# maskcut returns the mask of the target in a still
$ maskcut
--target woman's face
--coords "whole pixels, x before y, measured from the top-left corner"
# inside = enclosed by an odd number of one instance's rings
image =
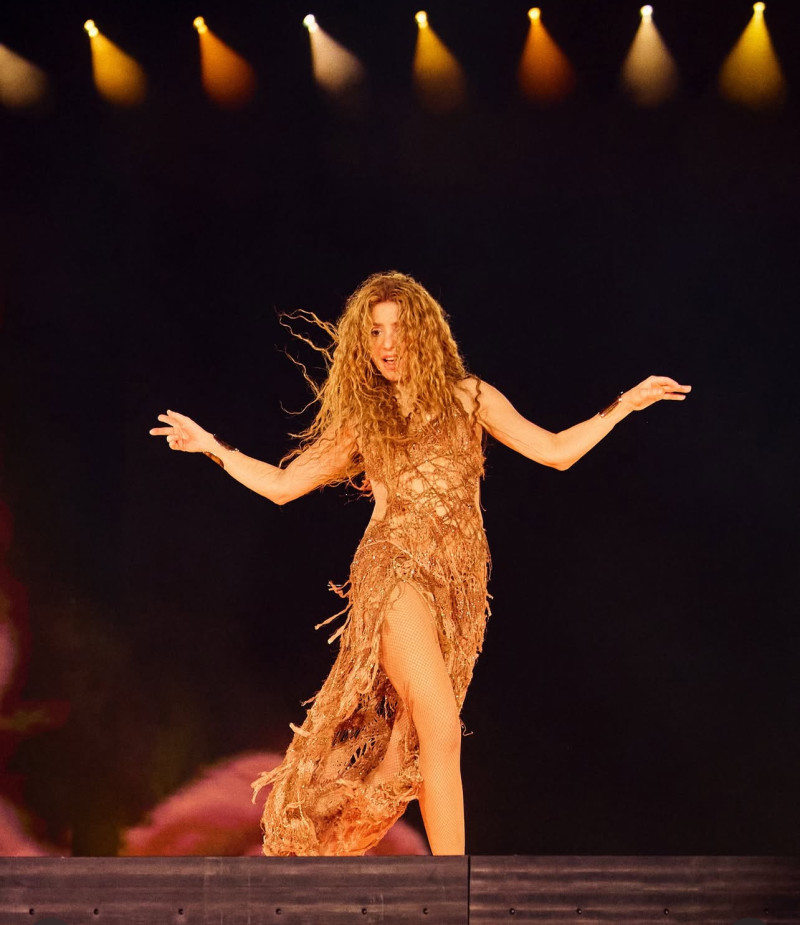
[[[403,346],[398,318],[399,314],[399,307],[397,303],[392,301],[385,301],[375,305],[372,310],[372,324],[369,335],[370,353],[373,362],[378,371],[388,380],[397,383],[400,379]]]

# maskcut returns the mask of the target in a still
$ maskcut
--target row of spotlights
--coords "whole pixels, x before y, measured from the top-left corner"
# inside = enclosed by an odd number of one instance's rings
[[[417,23],[420,28],[427,28],[429,25],[427,13],[421,10],[414,15]],[[311,13],[304,18],[303,23],[310,31],[314,31],[319,28],[315,18]],[[653,6],[648,4],[641,7],[640,12],[643,18],[648,19],[652,18],[653,12]],[[539,7],[535,7],[528,10],[528,15],[531,21],[539,20],[541,16],[541,11]],[[755,13],[760,14],[765,11],[765,2],[756,2],[753,7]]]
[[[314,14],[307,14],[303,20],[303,25],[311,32],[317,31],[319,27]],[[425,11],[419,11],[414,15],[419,28],[425,28],[429,26],[427,14]],[[192,24],[199,34],[207,32],[208,28],[203,17],[196,17]],[[85,21],[84,28],[90,37],[96,36],[100,33],[92,19]],[[653,7],[648,4],[639,9],[642,17],[647,20],[651,19],[653,14]],[[541,15],[541,8],[535,7],[528,10],[528,15],[531,21],[539,20]],[[756,2],[753,7],[754,13],[761,15],[765,10],[765,2]]]

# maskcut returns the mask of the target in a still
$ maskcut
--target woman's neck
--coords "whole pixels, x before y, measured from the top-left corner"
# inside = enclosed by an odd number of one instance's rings
[[[399,383],[394,386],[395,395],[398,405],[399,410],[403,416],[407,416],[412,413],[416,400],[416,396],[412,394],[408,387]]]

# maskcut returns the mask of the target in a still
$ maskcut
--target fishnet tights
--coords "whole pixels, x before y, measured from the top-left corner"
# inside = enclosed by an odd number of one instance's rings
[[[402,702],[384,759],[374,773],[372,782],[377,784],[391,779],[402,767],[404,756],[404,739],[412,722],[419,741],[419,769],[422,780],[419,802],[431,850],[434,855],[461,855],[465,849],[463,794],[460,770],[461,726],[458,707],[429,604],[413,585],[403,581],[394,593],[384,619],[381,636],[381,664]]]

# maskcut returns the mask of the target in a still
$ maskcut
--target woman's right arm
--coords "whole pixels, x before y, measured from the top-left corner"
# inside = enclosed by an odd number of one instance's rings
[[[167,426],[150,429],[150,435],[166,437],[170,449],[186,452],[201,452],[211,457],[223,467],[229,475],[250,489],[277,504],[282,505],[344,475],[356,448],[355,438],[342,434],[337,436],[325,434],[283,468],[249,457],[219,440],[187,416],[171,411],[157,417]]]

